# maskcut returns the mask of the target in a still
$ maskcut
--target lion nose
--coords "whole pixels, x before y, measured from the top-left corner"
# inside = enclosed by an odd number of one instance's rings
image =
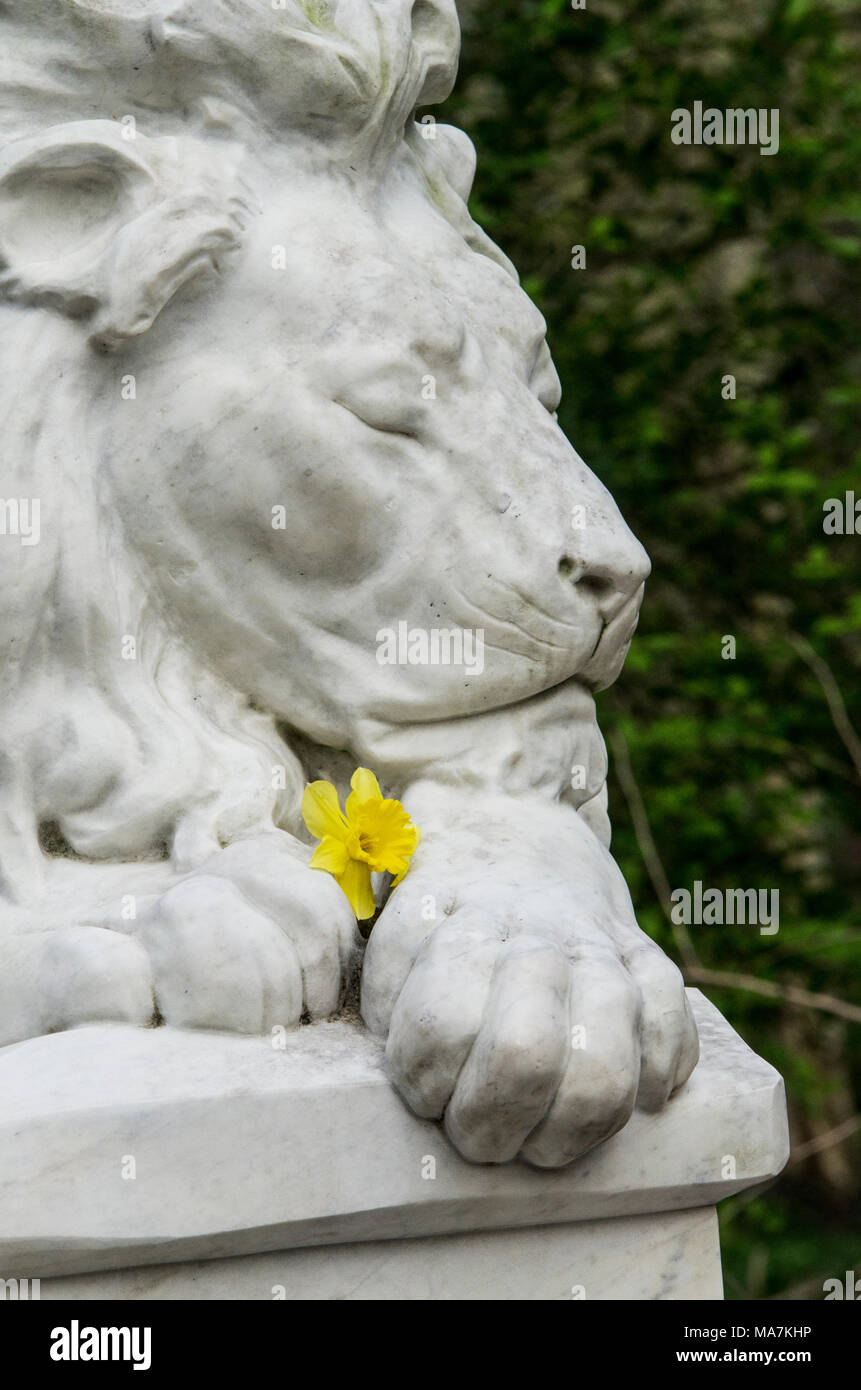
[[[560,576],[566,583],[575,587],[580,595],[591,597],[603,622],[608,624],[639,589],[650,573],[651,565],[645,549],[629,530],[591,528],[587,526],[576,540],[569,545],[557,564]]]

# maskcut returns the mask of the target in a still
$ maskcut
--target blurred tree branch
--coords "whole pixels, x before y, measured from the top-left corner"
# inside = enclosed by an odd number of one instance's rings
[[[847,748],[859,778],[861,778],[861,742],[851,722],[837,682],[828,664],[802,635],[791,630],[786,633],[788,642],[813,673],[822,688],[835,729]]]
[[[808,991],[799,987],[761,979],[746,973],[714,970],[702,965],[686,927],[673,921],[671,913],[671,891],[668,878],[653,836],[646,807],[633,770],[627,740],[618,724],[609,732],[608,739],[614,756],[616,773],[630,812],[636,838],[646,869],[659,902],[665,913],[682,960],[685,975],[691,982],[744,990],[796,1006],[813,1008],[861,1024],[861,1008],[829,994]]]
[[[816,1136],[808,1142],[793,1149],[790,1159],[790,1167],[813,1155],[842,1142],[849,1138],[861,1128],[861,1115],[855,1114],[835,1127]]]

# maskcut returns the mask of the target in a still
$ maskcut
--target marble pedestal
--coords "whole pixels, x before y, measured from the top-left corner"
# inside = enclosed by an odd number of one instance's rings
[[[719,1199],[775,1176],[787,1160],[788,1140],[783,1083],[772,1067],[753,1054],[703,996],[691,990],[702,1043],[702,1061],[685,1088],[657,1115],[636,1114],[620,1134],[563,1171],[539,1171],[518,1163],[492,1167],[469,1165],[454,1151],[437,1125],[413,1117],[384,1077],[382,1047],[359,1026],[345,1021],[308,1026],[277,1040],[103,1025],[41,1038],[0,1051],[0,1279],[39,1279],[41,1298],[185,1299],[720,1299],[722,1286],[714,1206]]]

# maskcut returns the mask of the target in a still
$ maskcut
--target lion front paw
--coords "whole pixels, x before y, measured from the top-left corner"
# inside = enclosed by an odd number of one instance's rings
[[[158,1011],[166,1022],[175,1026],[253,1033],[297,1025],[304,1014],[317,1019],[334,1013],[342,996],[357,942],[356,920],[339,888],[329,876],[311,870],[295,854],[286,835],[274,832],[231,844],[159,898],[140,925],[139,937],[152,962]]]
[[[584,826],[573,849],[572,878],[549,863],[542,881],[533,862],[519,876],[516,849],[511,843],[472,858],[468,866],[431,845],[413,875],[398,888],[373,930],[364,967],[361,1011],[373,1031],[388,1033],[386,1056],[392,1079],[413,1110],[425,1118],[443,1118],[447,1134],[467,1160],[500,1163],[520,1156],[539,1167],[562,1167],[624,1127],[636,1105],[658,1109],[691,1073],[698,1057],[697,1034],[679,971],[630,919],[619,921],[617,883],[602,884],[600,875],[619,871]],[[431,902],[439,922],[424,920]]]
[[[61,930],[31,931],[4,937],[0,975],[0,1046],[96,1022],[120,1022],[143,1026],[151,1024],[156,1016],[150,963],[140,944],[108,929],[82,926]]]

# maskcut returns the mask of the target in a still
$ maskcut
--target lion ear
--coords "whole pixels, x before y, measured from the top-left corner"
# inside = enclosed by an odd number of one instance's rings
[[[148,330],[160,312],[185,284],[207,268],[219,268],[219,256],[238,247],[247,205],[241,195],[234,160],[220,151],[217,168],[210,150],[195,140],[149,139],[113,121],[85,121],[52,128],[0,151],[0,297],[17,304],[47,309],[86,323],[90,342],[107,351]]]

